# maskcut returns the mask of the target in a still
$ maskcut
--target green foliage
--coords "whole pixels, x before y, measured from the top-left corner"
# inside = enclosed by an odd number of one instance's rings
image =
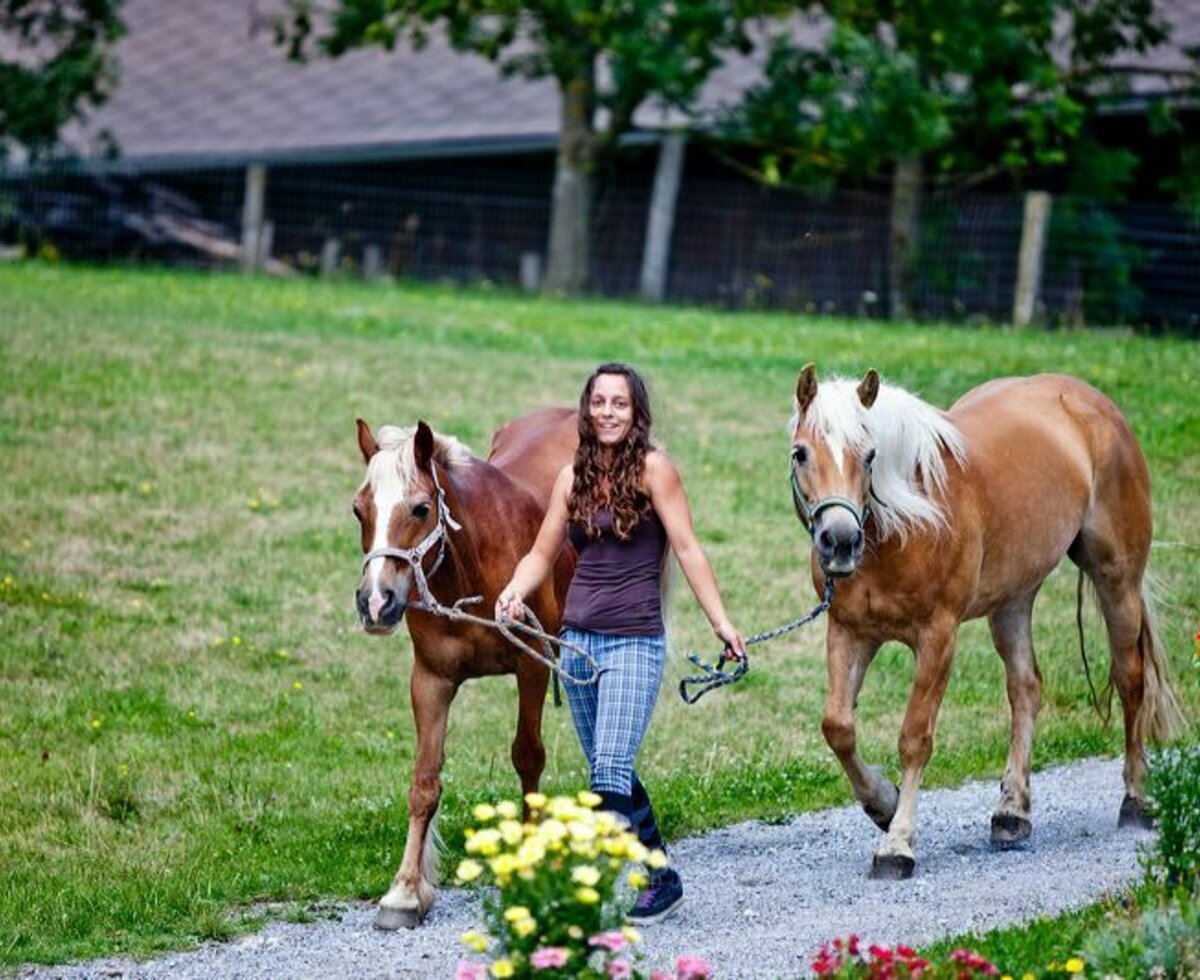
[[[746,16],[759,8],[742,0],[691,0],[685,3],[664,3],[659,0],[604,0],[583,4],[568,0],[391,0],[338,0],[329,15],[327,32],[322,33],[311,0],[291,0],[291,21],[280,25],[279,34],[296,56],[302,56],[318,33],[319,48],[333,56],[369,44],[391,49],[401,42],[423,47],[433,31],[443,29],[456,49],[477,53],[496,62],[502,74],[534,79],[553,78],[563,87],[583,80],[592,92],[590,110],[608,110],[602,139],[611,143],[628,129],[637,108],[651,96],[679,106],[688,106],[709,74],[721,64],[724,51],[750,49],[744,25]]]
[[[1156,844],[1149,863],[1150,871],[1170,886],[1195,891],[1200,885],[1200,744],[1162,748],[1153,753],[1147,783],[1147,792],[1157,830]]]
[[[1185,898],[1177,902],[1165,901],[1156,907],[1141,910],[1137,915],[1114,917],[1088,937],[1083,946],[1082,955],[1089,967],[1088,977],[1106,978],[1111,977],[1133,979],[1153,977],[1163,980],[1190,980],[1200,975],[1200,902]]]
[[[926,155],[935,173],[959,176],[1001,170],[1020,172],[1034,166],[1058,166],[1070,160],[1097,103],[1121,88],[1106,68],[1118,54],[1144,51],[1166,39],[1166,24],[1148,0],[1096,4],[1067,0],[982,4],[969,0],[928,0],[913,4],[895,4],[885,0],[826,0],[817,7],[832,25],[822,48],[801,48],[785,29],[775,38],[762,83],[752,87],[744,104],[729,115],[725,132],[733,138],[761,140],[772,159],[787,158],[791,178],[808,182],[817,173],[857,177],[882,171],[901,156]],[[1065,48],[1059,26],[1070,25]]]
[[[105,100],[115,82],[115,70],[109,53],[125,29],[119,15],[123,0],[50,0],[41,3],[28,0],[0,0],[0,163],[18,146],[36,156],[51,151],[63,126]]]

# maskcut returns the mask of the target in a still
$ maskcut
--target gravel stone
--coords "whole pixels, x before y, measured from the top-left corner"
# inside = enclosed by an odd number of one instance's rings
[[[718,978],[806,977],[812,956],[822,942],[856,933],[866,942],[920,946],[945,935],[984,931],[1084,906],[1133,883],[1140,875],[1140,855],[1152,841],[1151,832],[1116,828],[1123,791],[1121,760],[1088,760],[1033,774],[1033,838],[1018,850],[996,851],[989,846],[990,816],[999,796],[995,781],[921,792],[915,877],[905,882],[873,882],[866,878],[880,833],[857,806],[814,812],[779,823],[746,822],[674,843],[670,857],[685,879],[685,903],[675,917],[643,931],[642,966],[670,968],[679,954],[694,953],[709,959]],[[457,960],[465,954],[459,934],[481,924],[477,892],[447,887],[421,929],[384,934],[372,929],[373,907],[364,904],[338,905],[328,918],[311,924],[272,923],[255,935],[145,962],[115,959],[51,968],[25,968],[18,975],[29,980],[95,980],[99,978],[271,980],[275,978],[452,978]]]

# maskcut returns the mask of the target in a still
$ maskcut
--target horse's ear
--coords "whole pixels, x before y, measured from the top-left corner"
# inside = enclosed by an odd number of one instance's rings
[[[872,367],[865,374],[857,389],[858,395],[863,406],[868,409],[873,405],[878,395],[880,384],[880,378],[878,372]]]
[[[798,378],[796,390],[796,398],[799,411],[802,416],[816,396],[818,385],[815,364],[811,362],[803,367]]]
[[[413,442],[414,461],[419,469],[429,471],[434,453],[434,437],[432,429],[421,419],[417,424]]]
[[[379,451],[379,445],[366,422],[359,417],[356,421],[358,443],[365,462],[369,462],[372,457]]]

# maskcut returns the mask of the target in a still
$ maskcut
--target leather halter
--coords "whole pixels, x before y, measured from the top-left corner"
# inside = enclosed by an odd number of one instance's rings
[[[824,511],[840,507],[850,512],[859,530],[863,530],[869,511],[869,503],[860,510],[857,504],[848,498],[834,495],[821,499],[814,506],[809,504],[800,488],[796,461],[793,456],[790,467],[790,483],[793,503],[798,519],[809,535],[813,536],[816,521]]]
[[[437,524],[424,538],[411,548],[401,548],[386,546],[372,550],[363,557],[361,568],[364,573],[370,561],[382,557],[391,557],[405,562],[412,568],[415,585],[421,602],[408,604],[414,608],[427,609],[437,604],[430,591],[427,579],[435,574],[444,559],[448,529],[458,531],[462,525],[452,517],[436,472],[436,465],[431,462],[430,469],[436,490]],[[424,557],[437,544],[438,552],[432,568],[426,573],[423,566]]]

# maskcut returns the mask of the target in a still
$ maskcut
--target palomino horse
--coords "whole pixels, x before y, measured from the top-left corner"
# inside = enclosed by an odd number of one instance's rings
[[[537,791],[545,759],[540,727],[549,671],[542,663],[522,654],[494,631],[475,624],[438,617],[421,608],[428,595],[448,607],[464,597],[482,596],[478,611],[487,616],[521,556],[530,548],[541,523],[555,476],[572,459],[577,443],[577,415],[567,408],[535,412],[506,425],[495,434],[487,462],[472,457],[458,440],[434,434],[423,421],[411,430],[385,425],[376,436],[358,419],[358,442],[368,469],[352,505],[361,527],[364,562],[356,603],[362,626],[369,634],[391,634],[406,615],[413,648],[411,695],[416,735],[415,764],[409,796],[408,834],[402,862],[390,889],[381,899],[375,925],[386,930],[419,925],[434,901],[437,857],[433,822],[439,800],[448,710],[460,684],[469,678],[515,672],[519,695],[517,728],[511,754],[524,793]],[[528,602],[547,631],[556,632],[575,560],[570,549],[564,549],[552,577]]]
[[[1067,554],[1094,586],[1108,633],[1113,684],[1123,705],[1125,733],[1124,795],[1119,823],[1145,824],[1145,739],[1169,737],[1180,719],[1144,576],[1151,542],[1151,499],[1147,465],[1130,427],[1111,401],[1081,380],[1059,375],[998,379],[969,391],[945,414],[869,371],[860,382],[837,380],[819,385],[811,363],[799,375],[791,424],[793,493],[798,514],[812,535],[812,575],[819,593],[827,575],[838,579],[827,628],[828,692],[821,728],[864,810],[887,834],[874,856],[871,877],[907,878],[913,873],[918,786],[932,751],[937,713],[950,676],[958,625],[985,615],[1005,670],[1012,720],[1008,758],[990,830],[996,847],[1015,846],[1030,835],[1030,753],[1042,682],[1033,651],[1031,617],[1034,600],[1044,580]],[[899,738],[902,783],[897,788],[864,762],[857,752],[853,710],[866,670],[882,643],[899,640],[915,652],[915,676]]]

